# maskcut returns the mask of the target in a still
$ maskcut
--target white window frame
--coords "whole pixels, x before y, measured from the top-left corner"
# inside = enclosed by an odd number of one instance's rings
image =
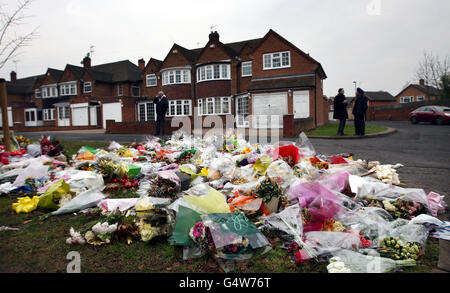
[[[252,61],[248,61],[246,62],[242,62],[242,72],[241,77],[247,77],[252,76]],[[250,68],[250,72],[248,75],[248,73],[246,74],[244,70],[245,69],[249,70],[247,69]]]
[[[36,89],[35,92],[35,98],[42,98],[40,89]]]
[[[197,83],[209,81],[220,80],[230,80],[231,78],[231,71],[230,73],[231,68],[230,64],[217,63],[215,64],[210,64],[201,66],[197,68]],[[214,72],[214,68],[215,66],[219,66],[219,78],[215,78]],[[208,76],[210,72],[210,76],[208,78]]]
[[[43,98],[47,98],[49,96],[48,93],[48,88],[47,87],[43,87],[42,90],[42,96]]]
[[[147,74],[146,77],[146,87],[156,87],[157,85],[157,79],[156,74]]]
[[[425,101],[425,96],[424,95],[420,95],[416,97],[416,101],[419,102]]]
[[[83,92],[86,93],[92,93],[92,82],[85,82],[83,86]],[[86,89],[87,85],[88,85],[90,89],[88,92]]]
[[[176,69],[166,70],[162,72],[163,80],[163,86],[167,85],[180,84],[190,84],[191,82],[191,78],[190,69],[178,68]],[[177,72],[179,72],[178,76],[180,77],[179,82],[177,82]]]
[[[167,115],[167,117],[181,117],[192,116],[192,100],[170,100]],[[179,104],[181,107],[181,114],[178,114],[177,107]],[[186,114],[185,107],[187,105],[189,110]],[[172,112],[172,108],[173,106],[173,110]]]
[[[414,96],[407,96],[403,97],[400,97],[400,103],[404,104],[406,103],[410,103],[414,102]]]
[[[43,117],[44,121],[54,121],[55,119],[55,109],[44,109],[43,112]]]
[[[212,97],[208,98],[202,98],[198,100],[198,115],[201,116],[227,115],[231,115],[231,97]],[[218,100],[220,100],[220,104],[221,110],[219,113],[216,109],[216,104]],[[212,113],[208,113],[209,108],[208,105],[212,105]],[[228,107],[224,107],[224,103],[228,103]],[[205,109],[203,109],[204,104],[205,105]]]
[[[60,95],[63,96],[70,96],[77,95],[77,83],[75,82],[68,82],[60,84]]]
[[[124,84],[120,83],[117,85],[118,95],[118,96],[122,96],[124,95],[123,92],[123,85]]]
[[[156,121],[157,119],[156,108],[156,104],[155,104],[152,102],[144,102],[138,104],[138,121],[143,122]],[[154,112],[154,119],[150,120],[148,119],[149,117],[148,108],[148,104],[154,105],[153,106]],[[141,105],[145,106],[144,107],[144,115],[145,119],[143,120],[141,120]]]
[[[290,68],[291,66],[291,55],[290,51],[280,51],[282,52],[277,52],[265,54],[263,54],[263,70],[272,70],[286,68]],[[286,53],[288,54],[288,63],[287,65],[283,65],[283,54],[287,54]],[[280,66],[274,67],[274,60],[275,58],[279,58]],[[278,55],[277,56],[277,57],[274,56]],[[268,61],[270,62],[265,62]]]

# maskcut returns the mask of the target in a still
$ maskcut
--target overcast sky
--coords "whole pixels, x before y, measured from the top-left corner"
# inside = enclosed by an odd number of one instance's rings
[[[408,81],[414,81],[414,73],[425,49],[443,57],[450,55],[450,1],[446,0],[291,0],[229,0],[225,1],[207,0],[174,0],[168,1],[126,0],[37,0],[26,13],[32,16],[25,25],[14,29],[19,33],[38,27],[40,36],[30,46],[23,49],[16,65],[11,61],[0,72],[0,76],[9,80],[9,73],[17,66],[18,78],[45,73],[48,67],[63,70],[66,63],[78,65],[89,50],[90,45],[94,45],[93,65],[128,59],[136,64],[139,58],[144,58],[146,62],[152,57],[163,60],[174,42],[189,49],[205,46],[212,25],[219,32],[221,41],[225,43],[263,37],[271,28],[321,63],[329,78],[325,82],[325,95],[335,96],[338,87],[345,87],[349,96],[354,94],[354,80],[365,90],[386,90],[396,95]],[[11,10],[16,4],[16,0],[0,0],[4,9]]]

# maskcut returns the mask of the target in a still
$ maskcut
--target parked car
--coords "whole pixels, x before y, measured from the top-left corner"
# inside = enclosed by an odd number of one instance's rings
[[[409,114],[409,119],[411,123],[416,124],[420,122],[431,122],[440,125],[450,122],[450,108],[443,106],[425,106],[417,109]]]

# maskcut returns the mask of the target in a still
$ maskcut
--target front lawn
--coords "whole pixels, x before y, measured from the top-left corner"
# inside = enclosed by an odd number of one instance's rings
[[[306,132],[307,136],[337,136],[338,128],[339,125],[334,123],[330,123],[330,124],[325,125],[314,130],[313,130]],[[380,126],[366,125],[366,135],[369,134],[373,134],[382,132],[387,130],[389,128]],[[355,128],[353,122],[354,121],[349,121],[346,126],[344,132],[344,136],[354,136],[355,134]]]

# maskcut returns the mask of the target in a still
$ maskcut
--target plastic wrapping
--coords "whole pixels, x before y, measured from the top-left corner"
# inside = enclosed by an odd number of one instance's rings
[[[40,179],[46,176],[48,172],[49,166],[47,165],[43,165],[43,161],[42,157],[32,161],[26,168],[22,170],[14,182],[13,185],[17,187],[22,186],[27,178],[31,177],[36,179]]]
[[[201,214],[225,213],[230,213],[230,209],[226,202],[225,197],[223,194],[214,189],[210,189],[207,195],[201,197],[193,195],[188,195],[183,197],[192,209]]]
[[[127,199],[106,199],[99,202],[98,206],[109,212],[118,210],[121,212],[123,212],[132,208],[136,205],[139,199],[137,198],[131,198]]]
[[[445,240],[450,241],[450,222],[448,221],[442,221],[438,219],[428,215],[423,214],[411,220],[410,224],[413,224],[422,225],[426,228],[427,228],[430,233],[429,236],[431,237]]]
[[[286,189],[290,186],[298,179],[294,174],[293,170],[292,169],[286,162],[280,160],[274,162],[267,168],[267,172],[266,173],[269,178],[275,179],[275,180],[279,185],[281,188]]]
[[[264,217],[264,221],[268,226],[269,228],[281,231],[289,235],[289,239],[298,243],[302,243],[303,228],[301,210],[299,205],[294,205],[287,208],[281,212],[277,214],[272,214]]]
[[[340,192],[342,192],[347,188],[350,174],[351,173],[345,172],[334,174],[330,176],[325,175],[321,177],[318,179],[321,184],[330,190]]]
[[[180,205],[178,209],[176,225],[173,234],[169,239],[170,245],[179,246],[192,246],[196,243],[190,238],[189,233],[192,227],[197,223],[201,221],[200,214],[195,211],[184,206]]]
[[[299,138],[296,143],[295,145],[299,148],[301,155],[305,157],[312,157],[316,155],[316,152],[314,147],[304,132],[302,132],[299,136]]]
[[[105,198],[104,194],[98,191],[89,190],[79,194],[68,203],[51,214],[54,215],[58,215],[70,213],[97,206],[98,203]]]
[[[71,190],[81,191],[90,190],[95,190],[102,191],[104,188],[104,181],[102,176],[97,173],[86,171],[80,171],[72,176],[68,182],[70,184]]]
[[[356,249],[360,247],[361,243],[360,238],[356,235],[352,233],[334,232],[318,231],[313,232],[308,232],[304,234],[305,240],[305,244],[312,249],[317,256],[328,254],[341,249]]]
[[[344,266],[351,270],[351,273],[386,273],[394,271],[402,267],[407,266],[415,266],[416,262],[412,260],[406,261],[395,261],[391,259],[379,257],[375,251],[374,255],[363,255],[363,254],[348,250],[340,250],[332,253],[334,257],[339,257],[341,261],[346,265]]]

